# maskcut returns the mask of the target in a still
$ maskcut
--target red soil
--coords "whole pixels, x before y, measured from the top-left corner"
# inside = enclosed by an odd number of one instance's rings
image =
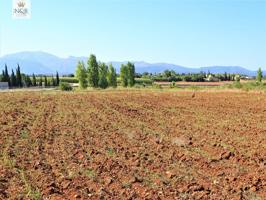
[[[57,93],[40,92],[2,93],[0,101],[0,200],[9,198],[16,199],[41,198],[54,199],[99,199],[103,198],[124,199],[245,199],[265,198],[266,194],[266,148],[266,94],[239,92],[196,92],[194,99],[191,92],[147,92],[121,91],[119,92]]]

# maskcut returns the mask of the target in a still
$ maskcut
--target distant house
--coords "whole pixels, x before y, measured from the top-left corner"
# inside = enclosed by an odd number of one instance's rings
[[[0,82],[0,90],[9,89],[8,82]]]
[[[220,81],[219,78],[216,77],[210,74],[209,74],[207,78],[206,77],[206,81],[213,82],[219,82]]]
[[[255,77],[247,76],[241,76],[241,78],[240,76],[241,80],[250,80],[255,79]]]

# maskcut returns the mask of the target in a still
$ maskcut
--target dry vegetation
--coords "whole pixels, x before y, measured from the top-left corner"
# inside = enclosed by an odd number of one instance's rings
[[[1,93],[0,100],[0,199],[39,199],[43,198],[52,199],[96,199],[103,198],[126,199],[234,199],[263,199],[266,194],[266,148],[266,93],[211,91],[213,92],[199,91],[192,99],[192,92],[186,91],[173,92],[133,91],[112,91],[96,92],[27,92]]]

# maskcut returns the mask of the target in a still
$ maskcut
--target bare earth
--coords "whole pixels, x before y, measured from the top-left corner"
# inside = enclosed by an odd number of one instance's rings
[[[212,82],[191,82],[177,81],[179,82],[175,82],[176,86],[222,86],[227,84],[231,84],[234,82],[232,81],[228,81]],[[156,84],[162,85],[162,86],[166,85],[170,85],[172,83],[170,82],[153,82]],[[242,82],[244,82],[243,80]]]
[[[106,92],[97,91],[93,92],[30,92],[0,93],[0,199],[38,199],[42,198],[53,199],[232,199],[265,199],[266,193],[266,93],[214,91],[210,92],[198,91],[192,99],[192,92],[112,91]]]

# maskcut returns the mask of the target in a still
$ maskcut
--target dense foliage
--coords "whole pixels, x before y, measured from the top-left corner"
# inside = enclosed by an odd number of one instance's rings
[[[126,86],[133,87],[135,84],[135,67],[133,63],[129,62],[126,64],[122,64],[120,70],[121,85],[124,87],[128,87]]]
[[[98,84],[99,80],[99,66],[95,55],[91,54],[89,58],[87,63],[88,65],[88,70],[87,68],[88,74],[88,81],[91,86],[97,88],[99,83]]]
[[[104,89],[108,87],[108,82],[107,78],[108,70],[108,66],[104,63],[99,63],[99,87]]]
[[[82,90],[83,89],[87,87],[87,75],[85,66],[83,62],[78,62],[78,64],[76,70],[76,76],[79,81],[79,86]]]
[[[257,77],[256,77],[258,82],[261,82],[263,77],[262,71],[261,68],[259,68],[257,73]]]
[[[109,67],[109,69],[107,77],[108,81],[108,85],[111,87],[115,87],[113,88],[117,87],[117,82],[116,71],[112,64],[110,64]]]
[[[69,91],[73,90],[72,86],[68,83],[64,82],[60,82],[59,86],[60,90],[65,91]]]
[[[5,65],[5,69],[2,71],[2,75],[0,75],[0,82],[8,82],[9,87],[12,88],[32,87],[37,87],[35,86],[44,87],[42,86],[47,87],[54,86],[52,87],[58,86],[60,81],[58,73],[57,72],[56,79],[54,79],[53,75],[49,77],[45,75],[46,76],[42,76],[36,77],[34,73],[32,76],[31,76],[21,73],[20,66],[18,65],[15,71],[17,72],[15,74],[13,68],[11,71],[11,75],[9,75],[7,65]]]
[[[97,62],[96,56],[94,55],[90,55],[90,56],[87,63],[87,71],[86,68],[82,62],[78,62],[78,65],[77,65],[75,77],[79,83],[80,88],[84,90],[88,86],[95,88],[100,88],[105,89],[108,87],[117,87],[117,77],[115,68],[114,68],[111,63],[108,67],[104,62]],[[127,87],[129,83],[130,87],[134,86],[135,82],[135,65],[129,62],[127,65],[121,65],[122,73],[120,73],[120,74],[122,86]],[[125,69],[125,71],[122,70]]]
[[[165,70],[164,72],[156,74],[145,72],[142,74],[138,74],[138,77],[147,78],[152,80],[155,81],[171,82],[176,81],[195,82],[202,82],[209,81],[207,82],[226,81],[234,81],[237,74],[230,74],[226,73],[220,74],[214,74],[209,72],[207,73],[203,72],[199,73],[179,74],[177,73],[173,70]]]
[[[219,74],[207,73],[203,72],[199,73],[179,74],[172,70],[166,70],[161,73],[151,73],[145,72],[141,74],[135,72],[135,68],[134,64],[130,62],[121,65],[119,77],[116,73],[116,69],[111,64],[108,66],[102,62],[98,62],[95,55],[90,55],[86,65],[84,62],[78,62],[75,73],[75,75],[71,74],[60,77],[57,71],[55,77],[52,75],[38,75],[32,74],[31,76],[22,73],[19,64],[15,70],[12,69],[9,75],[7,64],[0,75],[0,82],[8,82],[9,88],[34,87],[58,87],[60,82],[68,83],[72,85],[78,83],[81,89],[85,89],[89,86],[95,88],[104,88],[111,87],[115,88],[118,84],[124,87],[132,87],[137,85],[137,87],[151,85],[155,82],[169,82],[171,83],[179,81],[192,82],[207,82],[230,81],[234,81],[239,82],[243,79],[255,79],[255,77],[250,77],[227,73]],[[261,68],[259,68],[257,74],[256,79],[258,83],[262,83],[263,76]]]

